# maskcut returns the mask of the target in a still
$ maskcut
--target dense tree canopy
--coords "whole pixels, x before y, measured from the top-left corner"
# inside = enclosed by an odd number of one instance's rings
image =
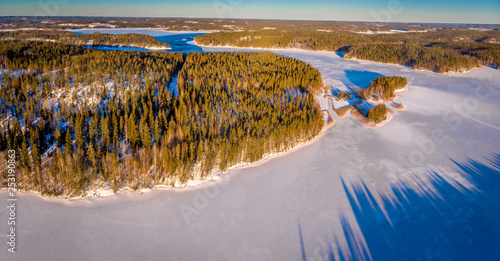
[[[432,31],[384,34],[363,34],[346,31],[333,31],[329,32],[313,30],[267,30],[232,32],[219,32],[197,36],[195,40],[198,44],[216,46],[258,47],[263,48],[294,48],[317,51],[345,51],[344,58],[354,58],[389,63],[395,63],[409,66],[413,68],[431,70],[439,73],[468,70],[479,67],[481,64],[499,67],[500,44],[496,41],[500,38],[500,31],[485,31],[441,29]]]
[[[103,45],[110,46],[131,46],[143,48],[169,48],[168,44],[163,42],[157,41],[155,37],[149,35],[133,33],[123,34],[110,34],[95,32],[92,34],[78,34],[68,31],[53,30],[31,31],[22,31],[12,31],[0,32],[0,40],[23,40],[46,41],[76,45],[82,45],[99,46]]]
[[[407,85],[407,81],[405,77],[395,76],[388,77],[384,76],[385,77],[378,77],[370,83],[370,85],[367,89],[363,89],[359,91],[360,96],[366,99],[368,98],[381,99],[390,99],[395,97],[395,91],[403,88]]]
[[[385,104],[383,103],[381,103],[369,109],[365,116],[365,118],[368,122],[376,124],[378,124],[387,119],[387,109]]]
[[[426,47],[413,44],[375,44],[373,45],[363,45],[351,47],[348,52],[344,54],[345,58],[369,60],[379,62],[399,64],[408,66],[417,69],[421,69],[433,71],[440,73],[451,72],[449,71],[459,72],[476,68],[480,66],[479,60],[476,58],[462,55],[440,48]]]
[[[184,183],[196,175],[203,177],[215,171],[223,171],[232,165],[259,160],[266,155],[286,150],[317,135],[323,126],[322,116],[313,95],[321,90],[322,80],[319,71],[304,62],[270,53],[192,53],[188,54],[117,51],[103,51],[56,43],[22,42],[13,41],[0,43],[0,50],[8,60],[4,65],[9,70],[3,72],[0,93],[0,114],[4,123],[0,136],[0,150],[15,149],[20,160],[18,184],[23,189],[31,189],[52,195],[81,195],[99,182],[109,182],[116,189],[126,186],[136,189],[162,184]]]

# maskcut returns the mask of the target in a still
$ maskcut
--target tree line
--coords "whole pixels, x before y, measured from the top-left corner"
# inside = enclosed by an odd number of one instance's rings
[[[155,37],[149,35],[136,33],[120,34],[110,34],[95,32],[91,34],[78,34],[69,31],[53,30],[47,30],[25,31],[21,30],[19,31],[12,31],[0,32],[0,39],[9,40],[18,40],[23,41],[27,40],[48,41],[76,45],[85,45],[98,46],[102,45],[111,46],[118,46],[122,45],[129,46],[133,46],[143,48],[167,48],[169,47],[168,43],[157,41]]]
[[[396,76],[391,76],[389,77],[385,76],[375,78],[375,80],[371,82],[369,88],[363,89],[358,92],[361,97],[365,99],[373,98],[377,100],[382,99],[386,100],[391,99],[395,97],[395,91],[402,89],[407,85],[406,77]]]
[[[343,57],[353,59],[360,59],[386,63],[391,63],[403,65],[419,70],[428,70],[440,73],[453,72],[461,72],[465,70],[470,70],[474,68],[480,67],[480,63],[478,59],[474,57],[466,56],[452,52],[442,48],[428,47],[411,44],[375,44],[371,45],[362,45],[349,48],[348,52],[344,53]]]
[[[428,46],[445,49],[459,54],[478,58],[483,65],[495,67],[496,69],[500,69],[500,51],[498,43],[488,42],[484,41],[491,41],[491,39],[487,38],[481,41],[477,42],[461,42],[441,43],[437,43],[431,44]]]
[[[402,64],[417,69],[425,69],[441,73],[468,70],[484,65],[491,65],[497,68],[499,63],[500,46],[497,41],[500,37],[500,31],[484,31],[456,29],[438,29],[425,32],[416,32],[385,34],[362,34],[349,31],[333,31],[329,32],[313,30],[265,30],[230,32],[218,32],[195,37],[196,43],[203,45],[272,48],[294,48],[315,51],[344,51],[344,58],[355,58],[381,62]]]
[[[239,19],[229,18],[180,18],[142,17],[64,17],[30,16],[26,17],[14,16],[0,17],[0,23],[8,28],[11,26],[14,28],[34,28],[53,29],[76,28],[83,28],[88,27],[91,23],[93,27],[108,28],[111,26],[118,28],[160,28],[168,30],[188,30],[192,31],[203,30],[223,30],[227,31],[240,30],[260,30],[264,28],[271,30],[285,30],[292,31],[298,28],[316,31],[316,30],[331,31],[350,31],[365,32],[368,30],[375,32],[379,31],[400,30],[431,30],[439,28],[460,29],[468,29],[472,27],[484,29],[499,29],[498,25],[489,25],[483,24],[479,25],[463,24],[413,23],[368,22],[350,21],[320,21],[280,20]],[[222,6],[215,4],[225,10],[225,4],[231,5],[231,3],[218,3]]]

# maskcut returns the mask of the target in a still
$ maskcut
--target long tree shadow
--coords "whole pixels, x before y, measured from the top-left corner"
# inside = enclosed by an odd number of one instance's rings
[[[500,252],[500,155],[496,154],[483,163],[470,159],[464,162],[453,161],[460,176],[473,186],[467,187],[456,181],[444,178],[444,174],[437,170],[431,170],[425,179],[416,177],[412,185],[402,182],[391,184],[390,194],[370,191],[364,181],[349,183],[341,179],[356,220],[349,220],[342,212],[339,216],[348,248],[335,247],[336,253],[330,246],[327,260],[335,260],[335,254],[343,260],[498,260]]]
[[[344,82],[344,83],[348,88],[349,90],[353,90],[357,88],[368,88],[370,84],[371,81],[378,77],[384,76],[384,75],[374,72],[367,71],[349,70],[345,70],[345,75],[348,81]]]

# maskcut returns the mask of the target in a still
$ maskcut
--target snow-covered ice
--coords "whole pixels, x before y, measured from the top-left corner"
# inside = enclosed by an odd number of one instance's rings
[[[0,250],[0,260],[273,260],[301,260],[303,255],[309,260],[328,260],[329,255],[339,260],[492,260],[500,255],[500,227],[498,223],[500,216],[500,72],[489,67],[462,74],[441,74],[414,71],[406,67],[361,61],[344,60],[334,53],[276,50],[272,52],[305,60],[320,70],[326,83],[346,88],[361,87],[379,75],[408,77],[409,89],[397,95],[407,110],[397,111],[392,120],[379,128],[368,128],[361,125],[353,117],[335,118],[335,124],[313,142],[299,149],[252,167],[234,169],[216,181],[189,188],[163,188],[144,193],[125,191],[112,197],[77,200],[49,199],[32,194],[18,193],[18,249],[14,256]],[[0,234],[7,234],[6,210],[0,210]],[[225,48],[202,48],[206,51],[237,50]],[[6,199],[6,190],[1,190],[0,196]]]

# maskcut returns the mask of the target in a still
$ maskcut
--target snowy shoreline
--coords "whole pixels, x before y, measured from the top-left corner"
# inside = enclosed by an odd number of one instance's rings
[[[281,157],[296,151],[313,143],[326,133],[329,128],[335,124],[333,118],[329,118],[333,123],[327,120],[324,123],[323,127],[317,135],[308,140],[299,143],[293,147],[283,151],[266,154],[260,160],[253,162],[243,162],[229,167],[223,172],[213,173],[201,180],[198,175],[194,175],[193,179],[187,181],[187,183],[180,185],[176,182],[174,186],[170,186],[165,184],[159,184],[152,187],[154,188],[143,188],[134,190],[127,186],[119,189],[118,191],[114,192],[109,182],[107,181],[102,183],[100,188],[88,190],[84,196],[75,196],[71,197],[65,196],[51,196],[43,195],[39,192],[34,190],[18,190],[17,192],[19,193],[35,195],[43,199],[56,201],[65,200],[68,202],[74,202],[99,198],[112,198],[124,192],[140,193],[165,190],[186,190],[190,188],[200,187],[200,185],[213,182],[218,182],[222,176],[230,175],[229,171],[254,167],[258,166],[276,158]],[[314,100],[319,104],[320,95],[316,95]],[[1,187],[0,192],[7,191],[8,188]]]
[[[262,159],[252,163],[242,163],[229,167],[225,172],[207,176],[205,179],[196,179],[189,180],[185,185],[180,185],[168,186],[164,184],[155,185],[153,188],[145,188],[134,191],[128,187],[121,188],[116,193],[108,190],[91,190],[86,192],[94,193],[94,195],[90,195],[74,197],[60,196],[55,197],[42,195],[36,191],[22,191],[22,193],[33,194],[40,196],[45,199],[66,200],[72,201],[96,198],[107,198],[115,196],[125,191],[130,191],[142,193],[158,190],[166,190],[181,189],[186,190],[194,187],[198,188],[200,185],[220,180],[220,176],[229,175],[232,170],[249,168],[258,166],[271,160],[278,157],[284,156],[292,152],[296,151],[313,143],[323,136],[327,129],[331,126],[326,121],[321,131],[315,136],[309,140],[298,144],[292,148],[282,152],[265,155]],[[333,51],[316,51],[293,48],[266,48],[244,47],[222,46],[214,46],[200,45],[195,42],[196,45],[201,47],[218,48],[244,49],[274,51],[291,51],[311,53],[320,53],[337,54]],[[378,124],[375,126],[368,126],[363,124],[365,127],[374,128],[384,125],[393,117],[391,117]],[[386,65],[395,65],[410,68],[403,65],[397,64],[392,64],[377,62],[366,60],[359,60],[372,63],[376,63]],[[105,29],[108,30],[131,30],[129,29]],[[319,103],[318,96],[314,99]],[[0,188],[0,191],[6,190],[6,188]],[[355,59],[345,59],[348,60],[357,60]]]
[[[84,47],[89,48],[96,48],[94,49],[103,48],[138,48],[145,49],[149,51],[162,50],[169,50],[173,49],[170,47],[152,46],[147,46],[129,45],[84,45]]]
[[[174,190],[183,190],[196,189],[200,187],[204,184],[220,181],[222,176],[230,175],[230,171],[255,167],[263,164],[273,159],[284,156],[312,144],[325,134],[328,129],[332,126],[325,123],[321,131],[315,136],[309,140],[302,142],[287,150],[282,152],[268,154],[259,160],[251,163],[240,163],[230,167],[224,172],[208,176],[204,179],[197,179],[189,180],[186,184],[170,186],[163,184],[156,185],[151,188],[145,188],[134,190],[127,186],[119,189],[117,192],[113,192],[108,182],[105,183],[107,189],[101,189],[86,191],[93,193],[93,195],[89,194],[82,196],[76,196],[72,197],[64,196],[52,196],[42,195],[40,192],[31,190],[27,191],[21,190],[16,191],[16,193],[35,195],[45,200],[60,202],[60,201],[71,202],[76,202],[100,198],[107,199],[113,198],[125,192],[128,192],[141,194],[146,192]],[[7,188],[0,188],[0,192],[7,191]]]
[[[195,39],[193,42],[199,47],[216,48],[227,48],[247,50],[253,50],[276,51],[300,51],[304,52],[323,53],[328,53],[335,54],[338,53],[334,51],[318,50],[309,50],[297,48],[272,48],[250,47],[239,47],[227,45],[206,45],[198,44]],[[345,58],[341,56],[342,59],[357,61],[371,62],[374,63],[388,65],[393,65],[406,67],[411,69],[415,71],[429,72],[443,75],[452,74],[456,74],[467,73],[479,69],[483,68],[487,68],[487,66],[482,66],[470,69],[470,70],[451,71],[443,73],[440,73],[425,69],[417,69],[400,64],[394,63],[387,63],[369,60],[364,59],[352,58]]]
[[[251,47],[238,47],[227,45],[224,46],[220,45],[215,45],[217,46],[211,45],[206,45],[198,44],[194,38],[194,41],[193,41],[196,45],[200,47],[215,48],[227,48],[249,50],[254,50],[275,51],[298,51],[303,52],[324,53],[329,53],[333,54],[337,53],[335,51],[317,50],[308,50],[297,48],[271,48]]]
[[[413,71],[420,72],[429,72],[438,74],[442,75],[453,74],[457,74],[466,73],[479,69],[483,68],[487,68],[487,66],[482,66],[470,69],[471,70],[451,71],[443,73],[439,73],[431,70],[425,69],[417,69],[407,66],[401,64],[393,63],[387,63],[369,60],[356,58],[347,58],[341,57],[344,59],[358,61],[370,62],[374,63],[390,65],[403,66],[412,69]]]

